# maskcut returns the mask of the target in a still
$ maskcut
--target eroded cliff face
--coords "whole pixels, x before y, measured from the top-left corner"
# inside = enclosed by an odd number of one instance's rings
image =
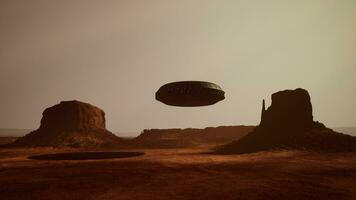
[[[256,127],[254,131],[236,141],[218,148],[217,152],[226,153],[247,153],[280,148],[291,149],[302,149],[322,151],[330,151],[334,152],[343,151],[356,151],[356,138],[351,136],[336,132],[326,127],[321,123],[313,121],[312,106],[310,97],[308,91],[300,88],[294,90],[285,90],[272,94],[272,104],[266,111],[264,101],[263,101],[261,120],[260,125]]]
[[[44,110],[40,128],[20,138],[10,145],[15,146],[35,146],[68,147],[86,147],[111,146],[116,144],[122,140],[119,138],[105,128],[105,114],[103,110],[90,104],[78,101],[63,101],[58,104]]]

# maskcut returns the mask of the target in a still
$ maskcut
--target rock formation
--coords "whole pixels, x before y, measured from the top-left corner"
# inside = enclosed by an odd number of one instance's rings
[[[331,151],[335,152],[342,151],[352,151],[356,150],[356,138],[351,136],[336,132],[326,127],[321,123],[313,121],[312,106],[309,94],[306,90],[300,88],[295,90],[288,90],[277,92],[272,95],[272,104],[266,111],[264,100],[263,101],[261,117],[261,122],[252,132],[239,140],[223,146],[217,149],[218,152],[223,153],[246,153],[272,149],[281,148],[293,148],[322,151]]]
[[[45,109],[41,122],[40,129],[45,130],[59,130],[63,131],[80,130],[105,130],[105,115],[104,111],[96,107],[89,104],[76,101],[62,101],[61,103],[52,107]]]
[[[20,138],[10,145],[13,146],[44,146],[61,147],[65,146],[76,147],[92,147],[111,145],[121,141],[120,139],[105,128],[105,114],[103,110],[89,104],[77,101],[63,101],[52,107],[45,109],[41,122],[40,128]]]
[[[310,97],[307,91],[301,88],[294,90],[288,90],[282,91],[272,94],[272,104],[266,111],[265,109],[264,100],[263,103],[263,107],[260,128],[268,129],[273,130],[297,130],[310,128],[313,124],[312,106],[311,102]]]

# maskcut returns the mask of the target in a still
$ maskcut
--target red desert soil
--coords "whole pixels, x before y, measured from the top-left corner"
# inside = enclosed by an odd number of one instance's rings
[[[0,198],[8,200],[15,199],[105,199],[109,200],[122,199],[236,199],[244,200],[269,199],[277,200],[312,199],[356,199],[356,153],[335,153],[324,154],[301,151],[268,151],[250,154],[234,155],[219,155],[207,154],[208,147],[190,149],[141,149],[136,151],[146,153],[136,157],[98,160],[54,161],[27,159],[28,156],[41,154],[71,152],[71,149],[60,150],[44,148],[22,149],[0,149]]]

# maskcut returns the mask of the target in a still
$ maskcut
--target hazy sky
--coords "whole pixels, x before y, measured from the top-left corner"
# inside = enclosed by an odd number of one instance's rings
[[[200,127],[224,125],[253,124],[259,123],[262,99],[266,98],[269,106],[271,93],[286,89],[305,88],[310,92],[314,110],[314,119],[322,122],[328,126],[356,126],[356,0],[168,0],[17,0],[0,0],[0,128],[38,128],[43,109],[65,100],[75,99],[96,105],[105,111],[108,129],[121,132],[138,132],[145,128]],[[156,101],[154,97],[156,90],[165,83],[180,80],[201,80],[215,82],[226,91],[226,100],[209,107],[188,108],[170,107]]]

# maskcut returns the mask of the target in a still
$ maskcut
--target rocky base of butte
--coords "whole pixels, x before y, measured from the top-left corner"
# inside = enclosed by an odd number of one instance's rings
[[[263,103],[260,125],[256,127],[253,131],[239,140],[218,148],[216,152],[229,154],[232,153],[247,153],[281,148],[286,149],[300,149],[318,151],[340,152],[351,151],[356,151],[356,137],[351,136],[336,132],[326,127],[321,123],[313,121],[312,106],[309,94],[306,90],[300,88],[295,90],[288,90],[277,92],[272,95],[272,104],[266,111],[264,100]]]

